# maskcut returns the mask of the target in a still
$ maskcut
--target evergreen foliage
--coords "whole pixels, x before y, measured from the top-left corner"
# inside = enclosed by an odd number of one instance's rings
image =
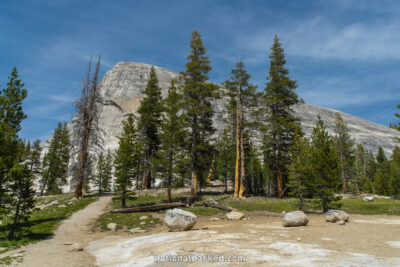
[[[143,188],[150,188],[152,177],[151,175],[156,157],[160,143],[159,137],[161,124],[161,113],[163,110],[161,93],[161,89],[158,84],[158,79],[154,67],[152,67],[150,72],[148,81],[145,90],[142,92],[144,96],[140,104],[138,111],[140,117],[138,126],[142,137],[144,158],[143,171]]]
[[[385,195],[391,195],[391,182],[390,167],[390,163],[386,157],[382,148],[383,147],[379,147],[378,152],[376,159],[377,163],[377,170],[374,177],[374,190],[376,194]]]
[[[400,147],[396,145],[392,153],[391,160],[391,190],[393,195],[396,196],[400,196]]]
[[[286,62],[283,48],[277,36],[275,35],[273,44],[271,48],[269,74],[267,78],[268,81],[264,90],[265,94],[265,104],[268,113],[267,120],[268,124],[267,129],[269,137],[268,140],[268,148],[272,157],[272,170],[276,179],[277,191],[277,196],[282,197],[284,193],[284,187],[287,176],[287,168],[290,156],[289,150],[293,143],[293,138],[295,130],[299,127],[298,120],[293,114],[292,106],[298,102],[298,97],[295,91],[297,86],[295,81],[291,80],[288,76],[289,72],[285,66]]]
[[[216,144],[216,150],[217,150],[215,163],[216,175],[218,179],[222,181],[225,187],[225,194],[228,190],[228,181],[234,177],[235,173],[235,155],[236,157],[235,148],[235,137],[232,132],[225,128],[220,138]]]
[[[347,192],[348,183],[350,182],[350,178],[354,176],[354,162],[355,158],[354,153],[354,142],[349,135],[349,131],[347,127],[347,124],[339,113],[336,113],[334,130],[336,135],[335,138],[336,151],[337,151],[340,162],[341,175],[342,181],[342,187],[343,193]]]
[[[334,147],[334,142],[327,132],[323,122],[319,115],[311,138],[312,143],[311,148],[311,161],[310,159],[313,182],[312,180],[313,188],[313,195],[317,197],[321,202],[324,213],[330,208],[333,208],[335,203],[338,199],[333,195],[340,188],[340,166],[338,157]]]
[[[180,110],[182,106],[182,96],[175,85],[175,81],[171,81],[171,84],[169,88],[167,97],[163,100],[164,112],[162,116],[161,132],[160,136],[161,146],[158,155],[158,164],[162,178],[164,176],[164,185],[167,189],[168,197],[168,202],[171,202],[171,189],[174,183],[183,179],[181,175],[185,160],[186,153],[185,152],[184,141],[188,132],[185,131],[184,124],[185,116]]]
[[[311,164],[310,160],[311,150],[308,139],[304,137],[304,133],[299,129],[297,129],[294,136],[293,143],[291,150],[291,154],[290,163],[288,167],[289,173],[287,186],[288,186],[290,190],[289,194],[298,198],[298,205],[299,210],[305,210],[305,198],[311,186],[310,181],[310,174]]]
[[[134,179],[139,177],[140,173],[141,149],[138,130],[135,126],[133,116],[129,115],[127,119],[123,123],[123,131],[119,139],[119,146],[116,152],[114,162],[114,166],[115,170],[114,175],[116,178],[114,182],[114,189],[120,193],[121,193],[121,203],[122,207],[125,207],[127,192],[132,187],[132,183]]]
[[[67,182],[69,166],[69,161],[70,157],[69,153],[70,149],[70,139],[68,127],[66,123],[63,124],[59,122],[55,130],[47,152],[44,156],[42,166],[43,166],[41,184],[42,187],[41,192],[42,196],[45,190],[49,193],[62,193],[61,186],[66,184]]]
[[[107,150],[107,152],[105,156],[103,152],[100,153],[97,163],[97,172],[95,176],[94,183],[95,187],[96,185],[99,193],[112,191],[111,190],[112,170],[113,162],[113,158],[110,150]]]
[[[189,148],[190,161],[192,173],[192,192],[193,196],[197,196],[198,190],[198,183],[204,183],[205,177],[208,174],[206,166],[211,166],[213,152],[210,143],[210,139],[215,130],[212,123],[212,118],[214,111],[210,101],[217,96],[217,86],[209,82],[208,72],[211,71],[210,61],[206,53],[206,49],[203,44],[199,31],[193,31],[190,46],[190,55],[187,57],[188,61],[185,65],[187,69],[183,72],[184,80],[183,94],[184,102],[184,108],[186,115],[186,125],[190,131],[186,141]]]
[[[40,140],[35,140],[33,144],[29,149],[27,147],[29,166],[29,168],[32,172],[32,174],[34,178],[38,178],[40,176],[41,172],[41,154],[42,148],[40,144]]]
[[[360,191],[363,192],[372,193],[373,191],[372,177],[369,178],[367,175],[367,158],[369,153],[367,152],[362,144],[358,144],[355,152],[354,173],[354,184],[355,188],[354,189],[355,193]]]

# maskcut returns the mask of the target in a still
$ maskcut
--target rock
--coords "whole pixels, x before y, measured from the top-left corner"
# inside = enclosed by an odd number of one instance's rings
[[[333,222],[342,221],[347,222],[349,219],[349,215],[345,212],[341,210],[328,210],[325,214],[326,221],[329,222]]]
[[[167,225],[170,230],[187,230],[193,227],[197,221],[197,217],[193,213],[176,208],[175,209],[171,209],[166,212],[164,219],[165,224]]]
[[[295,211],[286,213],[285,214],[283,218],[283,226],[287,227],[291,227],[304,226],[308,224],[309,220],[308,216],[302,211]]]
[[[336,221],[335,224],[341,225],[345,225],[346,222],[342,220],[338,221]]]
[[[242,219],[245,215],[243,213],[235,211],[232,211],[226,214],[226,218],[229,220],[238,220]]]
[[[153,222],[155,221],[150,221],[151,224],[155,223]]]
[[[71,245],[70,250],[73,251],[82,251],[83,249],[82,245],[79,243],[75,243]]]
[[[142,216],[138,219],[143,220],[149,219],[148,218],[148,216]]]
[[[117,230],[117,224],[115,223],[109,223],[107,226],[107,228],[114,232],[118,231]]]
[[[143,63],[123,62],[119,62],[110,70],[106,73],[99,84],[99,91],[102,101],[99,105],[99,121],[100,131],[104,133],[102,137],[102,150],[107,152],[107,148],[114,152],[118,147],[118,137],[122,132],[122,122],[127,114],[136,114],[143,96],[142,91],[145,87],[148,81],[151,65]],[[397,143],[396,139],[399,135],[398,131],[360,118],[331,109],[307,104],[298,104],[293,106],[293,111],[299,119],[304,132],[309,137],[312,133],[316,117],[319,113],[329,133],[334,131],[334,119],[337,112],[341,115],[348,125],[349,133],[356,143],[363,143],[367,150],[371,149],[375,155],[381,145],[386,155],[390,155],[394,147]],[[220,136],[226,126],[224,121],[228,115],[224,110],[228,99],[223,97],[211,103],[214,109],[213,126],[216,128],[215,137]],[[177,78],[178,74],[162,67],[154,66],[159,81],[159,85],[162,90],[162,97],[166,96],[172,79]],[[76,116],[71,121],[69,125],[71,132],[71,142],[74,143],[79,136],[74,127],[79,121]],[[262,145],[262,141],[259,137],[255,137],[254,146]],[[77,153],[72,151],[71,158],[76,158]],[[256,118],[250,116],[249,120],[253,122]],[[45,145],[47,147],[50,143],[48,138]],[[93,147],[91,152],[95,152]],[[102,151],[96,151],[97,154]],[[69,183],[72,177],[70,175]]]
[[[148,231],[145,229],[141,229],[140,227],[138,228],[134,228],[127,231],[132,234],[139,233],[145,233]]]
[[[145,225],[147,223],[143,221],[139,223],[141,224],[139,225]]]
[[[67,205],[62,205],[64,204],[57,206],[60,208],[65,208],[66,206]]]
[[[286,212],[287,211],[282,211],[281,215],[282,214],[283,216]]]
[[[53,201],[48,204],[49,206],[52,205],[58,205],[59,203],[59,201],[57,200],[55,200]]]
[[[214,217],[209,219],[211,220],[209,221],[220,221],[220,218]]]
[[[370,196],[365,196],[367,197],[363,197],[363,201],[368,202],[374,202],[374,198]]]

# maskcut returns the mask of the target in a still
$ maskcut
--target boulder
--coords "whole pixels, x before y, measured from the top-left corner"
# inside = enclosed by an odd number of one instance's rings
[[[83,249],[82,245],[79,243],[75,243],[71,245],[70,250],[73,251],[82,251]]]
[[[349,215],[345,212],[341,210],[328,210],[325,214],[326,221],[329,222],[333,222],[342,221],[347,222],[349,219]]]
[[[374,198],[371,196],[365,196],[367,197],[363,197],[363,201],[368,202],[374,202]]]
[[[148,218],[148,216],[142,216],[138,219],[143,220],[149,219]]]
[[[286,212],[283,218],[283,226],[287,227],[291,227],[304,226],[308,224],[309,220],[308,216],[302,211],[295,211],[291,212]]]
[[[226,216],[228,220],[238,220],[242,219],[245,215],[243,213],[235,211],[232,211],[228,213],[227,212]]]
[[[109,223],[107,226],[107,228],[114,232],[118,231],[117,230],[117,224],[115,223]]]
[[[197,217],[193,213],[176,208],[175,209],[171,209],[166,212],[164,219],[165,224],[167,225],[170,230],[178,230],[182,231],[187,230],[191,228],[195,225],[197,221]]]
[[[62,204],[62,205],[57,206],[60,208],[66,208],[66,205]]]

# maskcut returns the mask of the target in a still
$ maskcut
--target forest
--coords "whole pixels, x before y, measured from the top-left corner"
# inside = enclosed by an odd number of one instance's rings
[[[246,70],[245,63],[239,60],[232,68],[231,75],[220,85],[210,82],[208,74],[213,70],[199,31],[193,31],[187,63],[177,79],[171,81],[167,96],[163,99],[156,72],[152,67],[137,113],[138,117],[130,115],[123,122],[123,131],[119,139],[119,148],[115,151],[105,151],[96,156],[90,152],[94,149],[101,150],[98,103],[101,99],[99,87],[100,56],[94,65],[90,61],[84,80],[80,99],[76,103],[76,115],[79,121],[72,127],[79,137],[73,140],[67,123],[58,123],[46,152],[40,140],[30,141],[20,138],[21,123],[28,116],[24,112],[22,106],[28,92],[18,74],[17,67],[13,68],[5,88],[0,93],[0,194],[0,213],[3,221],[8,222],[7,239],[14,239],[33,210],[35,197],[62,193],[62,187],[70,181],[75,187],[75,198],[81,198],[84,192],[95,190],[100,193],[113,192],[120,196],[122,208],[126,207],[126,198],[131,191],[154,188],[158,180],[167,193],[170,203],[172,189],[189,186],[194,199],[202,195],[202,188],[216,184],[224,185],[224,193],[231,193],[235,199],[242,200],[249,196],[259,196],[279,198],[296,197],[298,209],[305,210],[312,206],[320,207],[324,211],[340,207],[342,194],[374,193],[379,195],[400,197],[400,147],[396,146],[389,159],[380,147],[376,155],[361,144],[356,144],[349,134],[346,122],[338,113],[335,120],[335,133],[330,136],[320,117],[315,118],[316,123],[311,137],[306,137],[292,109],[293,105],[305,102],[296,93],[297,83],[289,77],[284,50],[276,34],[269,55],[269,68],[266,78],[265,88],[257,88],[251,81],[251,76]],[[212,102],[221,98],[226,100],[224,111],[228,115],[222,135],[217,136],[212,119],[214,111]],[[77,152],[78,158],[75,164],[71,164],[72,151]],[[40,190],[36,193],[33,186],[35,180],[40,184]],[[400,129],[400,124],[391,123],[390,128]]]

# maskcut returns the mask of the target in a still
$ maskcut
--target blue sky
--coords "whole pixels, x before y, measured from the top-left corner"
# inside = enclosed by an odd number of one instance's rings
[[[28,117],[23,123],[21,134],[23,138],[31,140],[50,136],[58,121],[70,121],[74,111],[73,101],[79,97],[80,87],[89,57],[102,53],[102,75],[120,61],[145,62],[178,71],[183,71],[189,49],[190,34],[195,28],[201,32],[213,69],[210,75],[211,81],[219,83],[226,79],[239,54],[246,65],[254,83],[263,89],[268,70],[268,57],[274,34],[278,34],[285,50],[291,78],[298,81],[297,93],[308,103],[337,109],[383,125],[395,120],[396,106],[400,101],[400,1],[364,1],[360,0],[316,1],[258,1],[254,0],[230,1],[215,0],[113,1],[102,0],[92,1],[58,0],[5,0],[0,3],[0,88],[4,88],[13,65],[17,67],[29,93],[23,107]]]

